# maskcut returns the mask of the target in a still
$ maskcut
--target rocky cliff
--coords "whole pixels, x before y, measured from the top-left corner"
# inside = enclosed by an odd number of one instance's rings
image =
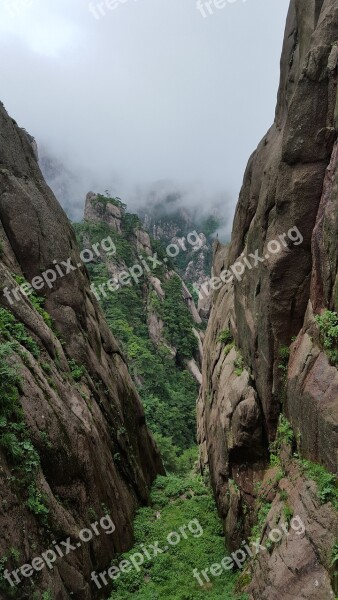
[[[167,467],[172,467],[172,458],[195,445],[196,399],[201,378],[203,327],[191,294],[187,286],[176,271],[178,261],[184,255],[203,246],[203,239],[198,234],[186,231],[186,242],[171,243],[165,247],[145,231],[138,216],[128,212],[125,204],[119,199],[90,192],[87,195],[83,222],[74,225],[80,247],[85,254],[101,239],[109,237],[114,247],[112,251],[95,257],[88,267],[92,283],[90,287],[99,300],[111,328],[120,344],[144,407],[148,423],[162,451],[164,461]]]
[[[0,483],[1,489],[0,598],[29,598],[52,597],[59,600],[68,598],[89,599],[96,595],[90,590],[91,570],[107,567],[115,553],[129,549],[133,539],[133,517],[138,506],[147,503],[149,488],[156,474],[163,471],[159,455],[145,422],[145,416],[122,354],[91,291],[87,272],[80,258],[75,236],[66,216],[43,179],[29,137],[9,117],[1,104],[0,109],[0,358],[1,417],[0,422]],[[44,568],[12,587],[4,577],[4,569],[12,571],[67,538],[79,547],[54,564],[52,569]],[[79,543],[79,532],[108,513],[115,525],[115,531],[109,536],[103,532],[88,543]],[[35,281],[37,293],[25,283]]]
[[[255,523],[263,544],[272,528],[284,518],[299,515],[307,528],[303,535],[291,535],[258,556],[244,577],[251,599],[328,599],[337,594],[337,579],[334,573],[337,555],[338,521],[337,517],[338,499],[335,477],[338,472],[338,323],[337,230],[338,200],[337,139],[338,117],[337,74],[338,50],[338,6],[336,0],[291,0],[281,61],[281,76],[275,121],[249,160],[235,215],[230,247],[216,245],[214,261],[214,284],[213,307],[206,336],[203,381],[198,410],[198,421],[202,468],[209,470],[228,541],[233,548],[238,548]]]

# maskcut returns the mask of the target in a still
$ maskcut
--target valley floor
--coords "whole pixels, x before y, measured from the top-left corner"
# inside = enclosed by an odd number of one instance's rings
[[[193,573],[196,568],[198,573],[216,563],[220,563],[226,554],[222,529],[211,490],[196,473],[183,476],[170,475],[166,477],[158,477],[152,489],[152,506],[139,509],[135,522],[135,544],[131,550],[111,563],[119,568],[115,572],[114,588],[109,600],[127,600],[134,597],[140,600],[198,600],[199,598],[237,600],[246,600],[247,596],[234,593],[235,588],[239,575],[226,571],[201,586]]]

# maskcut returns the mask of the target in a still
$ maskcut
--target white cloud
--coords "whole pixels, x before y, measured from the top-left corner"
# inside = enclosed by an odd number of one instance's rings
[[[197,181],[213,194],[222,190],[229,192],[234,202],[238,193],[247,159],[273,119],[279,75],[279,60],[288,0],[253,0],[233,2],[206,19],[197,11],[195,0],[127,0],[97,21],[90,12],[87,0],[33,0],[16,18],[4,15],[5,7],[1,5],[0,24],[0,51],[7,56],[2,67],[2,100],[13,117],[66,162],[68,168],[78,169],[86,188],[85,172],[96,173],[104,189],[118,182],[120,196],[127,196],[139,185],[146,185],[159,180],[168,179],[184,186]],[[13,4],[28,0],[7,0]]]

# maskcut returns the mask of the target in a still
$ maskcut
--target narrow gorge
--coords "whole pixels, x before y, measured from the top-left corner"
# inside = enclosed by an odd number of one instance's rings
[[[136,215],[114,194],[88,191],[80,219],[70,221],[48,184],[35,139],[0,106],[0,600],[189,600],[226,598],[230,600],[335,600],[338,596],[338,178],[338,0],[291,0],[285,32],[275,121],[248,161],[228,245],[220,242],[217,235],[227,222],[221,211],[194,211],[172,195],[140,207]]]

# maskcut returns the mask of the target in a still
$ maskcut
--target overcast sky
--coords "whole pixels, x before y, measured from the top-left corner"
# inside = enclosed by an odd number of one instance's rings
[[[289,0],[228,0],[225,6],[209,15],[206,7],[199,11],[194,0],[115,0],[115,8],[110,10],[104,2],[105,15],[98,18],[100,12],[96,1],[78,0],[0,0],[1,99],[10,114],[53,154],[58,157],[76,174],[81,185],[74,193],[73,208],[84,201],[79,196],[95,184],[129,201],[135,199],[135,190],[140,189],[139,196],[155,182],[166,180],[171,185],[196,191],[196,202],[214,195],[224,198],[224,211],[233,211],[249,156],[273,120],[279,76],[279,62]]]

